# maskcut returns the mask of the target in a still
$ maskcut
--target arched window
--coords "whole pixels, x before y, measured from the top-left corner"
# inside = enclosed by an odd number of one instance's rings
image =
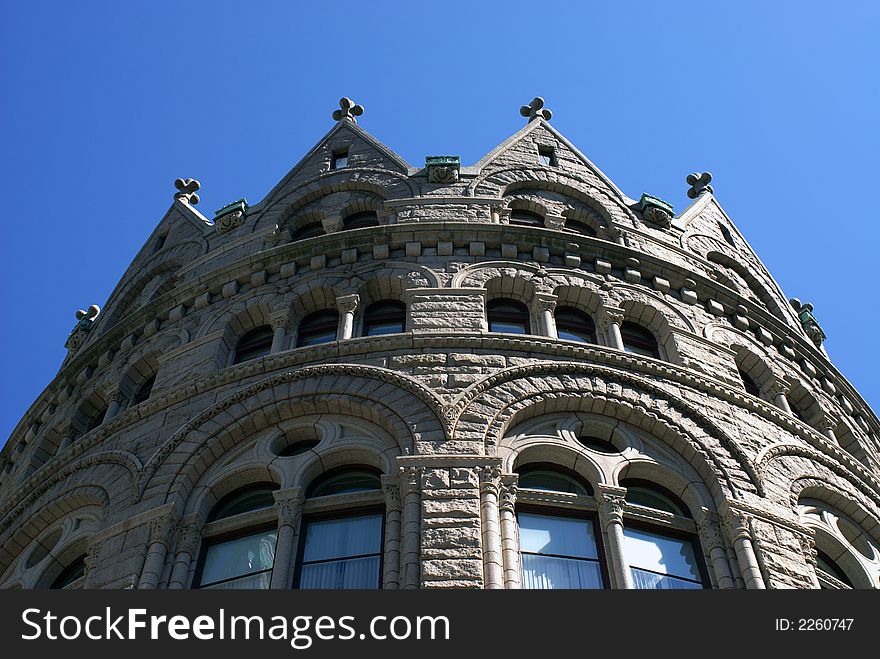
[[[85,562],[86,555],[81,555],[72,562],[57,576],[49,587],[51,589],[67,589],[71,590],[78,589],[82,589],[84,580],[86,567]]]
[[[338,311],[328,309],[313,313],[305,317],[300,323],[298,331],[297,344],[298,347],[314,345],[329,342],[335,341],[337,336],[337,329],[339,320]]]
[[[346,216],[343,221],[343,230],[347,230],[354,229],[379,226],[377,214],[375,211],[363,211]]]
[[[743,369],[738,369],[739,374],[745,389],[747,393],[758,398],[760,395],[760,389],[752,378]]]
[[[214,540],[210,539],[205,542],[195,579],[196,588],[225,589],[267,589],[270,583],[274,562],[277,537],[277,527],[273,522],[239,530],[232,536],[225,534]],[[276,484],[255,484],[236,491],[220,500],[209,513],[208,523],[268,508],[274,505],[273,492],[279,488]]]
[[[383,543],[383,512],[374,507],[355,510],[338,511],[330,515],[304,517],[300,553],[294,586],[302,589],[368,589],[379,588],[381,584],[380,568]],[[308,487],[307,500],[336,495],[368,493],[380,490],[381,484],[378,472],[368,467],[351,467],[329,472]]]
[[[321,222],[314,222],[312,223],[306,224],[300,227],[293,232],[291,237],[292,241],[296,241],[318,236],[324,235],[324,229]]]
[[[587,224],[576,220],[567,219],[565,222],[565,228],[570,231],[591,237],[595,237],[597,234],[593,228]]]
[[[387,300],[374,303],[368,306],[365,312],[363,324],[363,335],[368,336],[396,333],[402,333],[405,327],[406,309],[404,302],[392,300]]]
[[[153,375],[140,384],[140,385],[135,392],[132,398],[132,405],[137,405],[147,400],[150,396],[156,379],[156,375]]]
[[[839,567],[835,561],[822,551],[816,550],[816,566],[821,588],[829,590],[836,589],[840,589],[841,584],[853,590],[854,586],[845,572]],[[836,579],[839,583],[833,583]]]
[[[535,212],[517,209],[511,210],[510,223],[516,225],[531,226],[544,227],[545,225],[544,218]]]
[[[660,355],[657,340],[651,332],[638,324],[626,321],[621,324],[621,334],[625,351],[631,353],[659,359]]]
[[[558,337],[561,339],[597,344],[595,324],[591,317],[578,309],[571,307],[557,307],[554,314],[555,318]]]
[[[243,335],[239,340],[236,346],[233,363],[237,364],[267,355],[270,351],[273,339],[273,331],[271,327],[267,326],[261,326],[250,331]]]
[[[530,465],[519,470],[518,487],[545,491],[562,492],[583,496],[594,496],[591,486],[576,476],[566,472],[554,466]]]
[[[487,302],[487,315],[489,331],[522,334],[530,334],[530,324],[529,311],[523,303],[510,299],[498,298]]]

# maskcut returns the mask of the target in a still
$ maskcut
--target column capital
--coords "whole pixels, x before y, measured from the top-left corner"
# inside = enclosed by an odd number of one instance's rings
[[[273,330],[276,330],[280,328],[289,329],[290,319],[289,312],[286,310],[270,313],[269,319],[269,323]]]
[[[518,474],[505,474],[501,476],[499,508],[503,511],[515,512],[515,506],[518,488]]]
[[[724,548],[725,546],[724,539],[721,530],[721,517],[716,513],[707,509],[703,508],[698,513],[695,520],[697,525],[697,530],[700,537],[701,541],[707,550],[717,547]]]
[[[304,499],[304,493],[302,489],[298,487],[274,492],[275,506],[279,526],[289,526],[293,528],[298,528],[301,517],[302,506]]]
[[[747,539],[751,541],[751,532],[750,528],[751,516],[745,512],[731,508],[725,514],[723,518],[723,527],[729,539],[734,543],[740,539]]]
[[[418,466],[406,466],[399,468],[400,485],[399,486],[401,496],[405,497],[410,494],[419,494],[421,487],[421,475],[425,468]]]
[[[104,395],[105,400],[108,404],[114,402],[118,403],[122,403],[125,399],[125,395],[117,384],[106,389],[105,388]]]
[[[172,512],[167,512],[149,520],[149,544],[158,543],[163,544],[167,549],[171,533],[176,524],[176,515]]]
[[[384,475],[381,478],[382,489],[387,510],[401,510],[401,489],[399,483],[392,477]]]
[[[625,498],[626,488],[602,484],[597,485],[597,499],[599,503],[599,511],[603,518],[606,527],[612,524],[622,524],[623,520],[623,514],[626,504]]]
[[[777,378],[770,381],[767,386],[768,395],[774,398],[780,395],[787,395],[790,389],[790,388],[784,380]]]
[[[815,427],[822,432],[834,431],[838,425],[839,421],[833,414],[827,413],[823,413],[818,419],[815,424]]]
[[[621,325],[625,318],[625,312],[622,308],[616,307],[601,307],[597,316],[597,321],[601,328],[606,331],[611,324]]]
[[[539,312],[549,311],[554,313],[558,300],[558,296],[545,293],[536,293],[533,297],[533,304],[535,309]]]
[[[495,465],[488,465],[486,466],[476,466],[475,470],[478,476],[480,494],[490,494],[499,495],[501,475],[501,470],[499,466]]]
[[[336,299],[338,310],[342,313],[353,313],[358,307],[360,299],[358,294],[350,294],[337,297]]]
[[[195,522],[191,522],[179,526],[177,532],[178,537],[177,546],[177,551],[187,553],[192,557],[195,553],[201,539],[201,526]]]

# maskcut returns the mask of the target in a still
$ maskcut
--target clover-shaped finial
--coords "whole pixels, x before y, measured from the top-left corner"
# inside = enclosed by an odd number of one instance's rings
[[[99,306],[93,304],[86,310],[77,310],[75,316],[78,322],[68,336],[64,346],[73,353],[82,346],[85,341],[86,336],[90,330],[95,319],[100,312]]]
[[[173,182],[178,192],[174,194],[174,199],[178,199],[186,203],[194,205],[199,202],[199,197],[196,191],[200,189],[200,184],[198,180],[190,178],[178,178]]]
[[[525,105],[520,108],[520,114],[525,117],[528,117],[529,122],[539,118],[549,121],[552,116],[552,111],[544,108],[545,100],[541,97],[535,97],[529,105]]]
[[[693,173],[687,176],[685,181],[692,187],[686,192],[689,198],[694,199],[700,194],[705,191],[713,194],[714,191],[711,185],[709,185],[712,179],[711,173],[707,172],[701,173]]]
[[[75,316],[78,321],[86,320],[90,321],[94,319],[100,312],[100,306],[92,304],[94,305],[89,306],[87,310],[76,310]]]
[[[339,121],[346,119],[356,123],[356,117],[362,115],[364,111],[364,106],[357,104],[348,97],[342,97],[339,102],[340,109],[333,112],[332,117],[334,121]]]

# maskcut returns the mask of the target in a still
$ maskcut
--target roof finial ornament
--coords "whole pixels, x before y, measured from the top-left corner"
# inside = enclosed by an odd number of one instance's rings
[[[357,104],[348,97],[342,97],[339,102],[340,109],[333,112],[332,115],[333,120],[337,122],[347,118],[356,124],[356,117],[362,115],[364,111],[364,106]]]
[[[84,343],[86,336],[90,330],[95,319],[100,312],[100,306],[92,304],[87,310],[77,310],[75,316],[78,322],[70,333],[64,345],[72,352],[75,351]]]
[[[178,178],[173,182],[178,192],[174,194],[174,199],[190,204],[194,205],[199,202],[199,197],[196,191],[200,189],[200,184],[198,180],[190,178]]]
[[[549,121],[552,116],[552,111],[544,108],[545,100],[541,97],[535,97],[529,105],[525,105],[520,108],[520,114],[525,117],[528,117],[529,122],[539,118]]]
[[[715,192],[710,184],[712,177],[711,173],[707,172],[700,173],[692,173],[686,177],[686,182],[692,187],[688,190],[687,194],[689,198],[694,199],[703,192],[706,191],[710,193]]]

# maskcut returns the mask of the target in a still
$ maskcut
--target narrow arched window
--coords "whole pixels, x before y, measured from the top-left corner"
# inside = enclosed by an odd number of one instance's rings
[[[233,363],[236,364],[261,357],[269,354],[273,339],[273,330],[268,326],[261,326],[248,332],[241,337],[236,345],[235,354]]]
[[[374,303],[367,307],[364,317],[363,326],[363,335],[369,336],[404,332],[406,315],[406,307],[403,302],[392,300],[386,300]]]
[[[544,218],[535,212],[524,210],[515,209],[511,211],[510,220],[510,224],[529,226],[544,227],[545,225]]]
[[[337,311],[328,309],[313,313],[305,317],[301,322],[299,326],[297,340],[297,346],[301,347],[336,341],[339,316]]]
[[[622,323],[621,328],[621,335],[625,351],[631,353],[659,359],[660,355],[657,340],[651,332],[638,324],[627,321]]]
[[[132,404],[135,405],[139,404],[147,400],[150,397],[156,378],[154,374],[139,385],[132,398]]]
[[[57,576],[49,587],[51,589],[82,589],[86,570],[85,560],[86,556],[82,555],[73,561]]]
[[[487,316],[489,331],[522,334],[530,334],[530,326],[529,311],[523,303],[511,299],[500,298],[489,301],[487,305]]]
[[[314,222],[312,223],[306,224],[300,227],[293,232],[291,237],[292,241],[296,241],[318,236],[324,235],[324,229],[321,222]]]
[[[738,369],[739,374],[746,392],[751,395],[756,397],[760,397],[760,389],[752,378],[743,369]]]
[[[570,231],[591,237],[595,237],[597,234],[593,228],[587,224],[576,220],[567,219],[565,222],[565,228]]]
[[[530,465],[519,470],[518,486],[524,488],[556,492],[563,492],[583,496],[594,496],[591,486],[576,476],[562,471],[555,467],[545,467],[538,465]]]
[[[561,339],[591,343],[597,343],[595,324],[591,317],[578,309],[571,307],[557,307],[554,314],[555,318],[558,337]]]
[[[343,221],[343,229],[345,230],[379,226],[377,214],[375,211],[363,211],[346,216]]]

